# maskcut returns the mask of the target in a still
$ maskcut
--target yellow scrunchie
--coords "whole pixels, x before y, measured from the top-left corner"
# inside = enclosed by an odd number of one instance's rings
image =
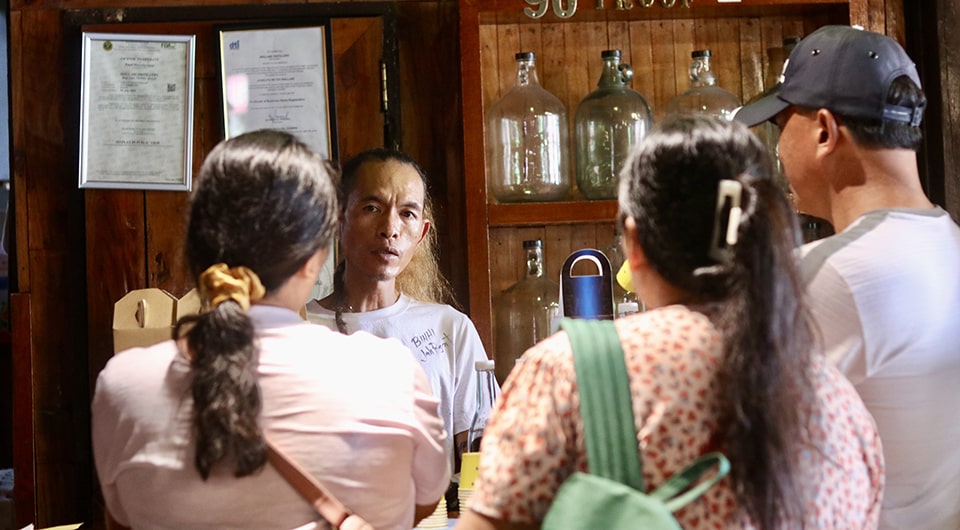
[[[249,309],[251,302],[261,299],[265,293],[265,289],[256,273],[244,266],[230,268],[224,263],[219,263],[211,266],[200,275],[199,288],[201,299],[206,307],[211,310],[227,300],[234,300],[245,310]]]

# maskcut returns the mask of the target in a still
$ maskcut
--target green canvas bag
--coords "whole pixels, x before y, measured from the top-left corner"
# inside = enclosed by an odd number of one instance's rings
[[[641,462],[637,450],[637,442],[628,377],[620,342],[612,321],[565,319],[560,326],[568,333],[573,352],[581,412],[585,426],[585,445],[590,473],[576,472],[562,484],[543,522],[542,528],[546,530],[649,529],[681,530],[672,513],[698,498],[729,472],[729,461],[720,453],[706,454],[672,477],[651,493],[644,493]],[[715,467],[718,471],[711,477],[697,483],[703,475]]]

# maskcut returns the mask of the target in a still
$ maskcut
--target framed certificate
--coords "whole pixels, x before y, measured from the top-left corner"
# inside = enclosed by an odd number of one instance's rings
[[[82,49],[79,187],[84,188],[117,188],[189,191],[191,183],[192,164],[195,44],[194,35],[145,35],[84,32]]]
[[[293,134],[324,158],[337,158],[332,51],[329,19],[319,24],[295,27],[219,28],[221,83],[224,137],[228,138],[250,131],[261,129],[277,129]]]

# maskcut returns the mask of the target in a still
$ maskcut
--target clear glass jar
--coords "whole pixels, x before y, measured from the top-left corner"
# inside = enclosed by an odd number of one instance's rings
[[[543,241],[538,239],[523,241],[526,264],[526,276],[502,292],[494,302],[496,348],[495,352],[496,366],[496,378],[502,383],[518,360],[526,350],[555,331],[558,327],[561,313],[559,302],[559,283],[544,276],[542,251]]]
[[[642,140],[653,125],[653,117],[648,103],[641,94],[626,85],[633,78],[633,72],[629,65],[621,64],[621,50],[605,50],[600,54],[604,64],[596,90],[587,95],[579,104],[575,114],[576,180],[579,191],[586,199],[614,199],[617,195],[618,177],[619,171],[632,146]]]
[[[692,60],[689,70],[690,89],[676,96],[669,101],[666,113],[668,117],[685,114],[705,114],[728,120],[732,118],[732,112],[740,106],[737,96],[717,85],[717,79],[711,68],[711,58],[712,54],[710,50],[696,50],[691,53]]]
[[[517,65],[517,77],[515,86],[489,109],[487,117],[486,141],[487,163],[487,180],[492,194],[499,202],[520,202],[553,201],[566,198],[570,189],[568,142],[568,120],[565,106],[559,99],[541,86],[538,79],[533,51],[515,54]]]

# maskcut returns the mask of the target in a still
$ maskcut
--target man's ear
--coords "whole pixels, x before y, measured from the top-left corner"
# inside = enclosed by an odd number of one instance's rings
[[[817,148],[818,154],[826,155],[831,153],[835,150],[840,139],[840,125],[835,115],[827,109],[822,108],[817,111],[815,120],[817,128]]]
[[[420,237],[418,240],[418,244],[424,240],[424,239],[427,235],[431,227],[431,223],[430,220],[424,220],[422,232]]]

